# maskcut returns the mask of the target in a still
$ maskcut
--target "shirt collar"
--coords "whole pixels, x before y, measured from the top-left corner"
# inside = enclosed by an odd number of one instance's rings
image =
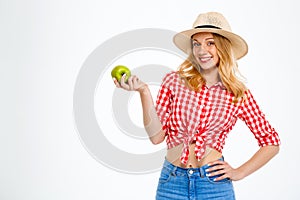
[[[216,88],[220,88],[224,90],[226,90],[226,88],[222,82],[220,81],[219,81],[213,85],[209,87],[208,88],[206,84],[205,87],[205,88],[209,89]]]

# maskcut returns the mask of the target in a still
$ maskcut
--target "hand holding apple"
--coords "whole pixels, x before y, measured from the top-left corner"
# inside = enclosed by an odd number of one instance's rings
[[[116,79],[120,84],[121,79],[124,74],[126,74],[125,81],[126,82],[127,82],[129,77],[131,76],[131,72],[126,66],[122,65],[118,65],[116,66],[115,66],[111,72],[111,76],[114,78],[116,78]]]
[[[143,92],[145,88],[146,90],[147,88],[147,84],[146,84],[139,79],[136,75],[131,75],[131,73],[129,69],[125,66],[121,65],[119,65],[115,67],[114,68],[111,72],[111,76],[114,78],[114,82],[116,86],[116,87],[124,89],[124,90],[133,91]],[[127,74],[126,75],[126,76],[123,75]]]

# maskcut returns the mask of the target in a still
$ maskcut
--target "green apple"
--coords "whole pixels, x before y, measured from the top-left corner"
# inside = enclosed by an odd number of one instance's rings
[[[125,74],[126,74],[125,81],[126,83],[128,79],[131,75],[131,72],[126,66],[122,65],[118,65],[116,66],[115,66],[111,72],[111,76],[114,78],[116,78],[119,83],[121,79],[121,77]]]

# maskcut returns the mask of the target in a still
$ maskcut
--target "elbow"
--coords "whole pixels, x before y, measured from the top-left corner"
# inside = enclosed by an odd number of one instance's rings
[[[274,146],[275,148],[275,149],[274,152],[275,150],[274,154],[277,155],[278,154],[280,150],[280,146],[278,145]]]
[[[270,146],[270,148],[275,156],[276,155],[278,154],[280,150],[280,146],[278,145],[274,145]]]
[[[165,133],[162,129],[158,134],[151,136],[150,139],[152,143],[152,144],[157,145],[163,142],[165,138]]]
[[[161,143],[162,143],[162,141],[156,140],[151,140],[151,141],[153,145],[157,145]]]
[[[152,144],[157,145],[163,142],[164,141],[164,137],[163,139],[159,138],[150,138],[150,139],[152,143]]]
[[[280,149],[279,145],[272,145],[268,146],[265,146],[265,148],[269,149],[266,151],[270,152],[270,154],[274,156],[278,154],[280,150]]]

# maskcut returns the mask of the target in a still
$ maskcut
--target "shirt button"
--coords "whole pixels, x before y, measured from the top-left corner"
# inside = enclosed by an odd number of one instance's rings
[[[193,174],[193,170],[189,170],[188,174],[189,172],[189,174]]]

